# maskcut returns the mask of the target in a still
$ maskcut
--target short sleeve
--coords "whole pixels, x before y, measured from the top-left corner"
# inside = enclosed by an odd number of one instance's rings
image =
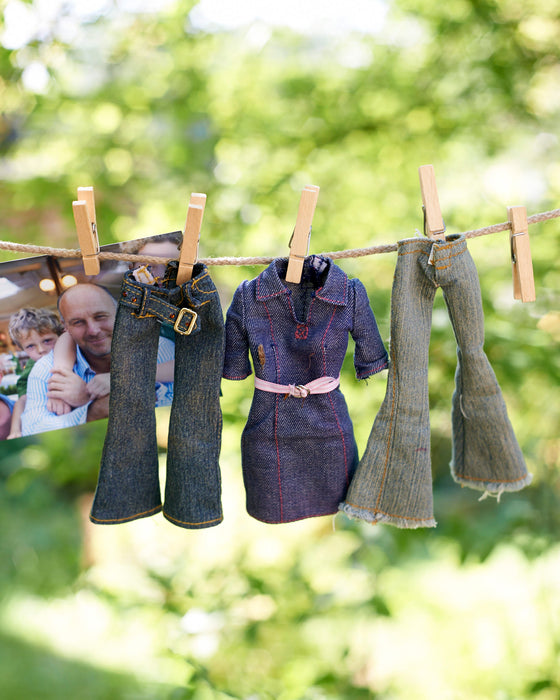
[[[354,288],[354,304],[353,327],[351,334],[355,342],[354,362],[357,379],[363,379],[388,367],[388,355],[380,335],[374,315],[370,305],[366,290],[360,280],[354,279],[350,281]]]
[[[223,377],[232,380],[242,380],[251,374],[252,370],[249,358],[249,349],[245,316],[245,311],[243,299],[244,283],[242,283],[236,291],[226,315],[225,332],[226,338]]]

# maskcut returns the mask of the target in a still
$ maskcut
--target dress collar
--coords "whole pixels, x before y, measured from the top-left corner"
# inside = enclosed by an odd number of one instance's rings
[[[316,289],[316,298],[335,305],[344,306],[347,302],[347,285],[348,279],[346,273],[330,259],[322,256],[314,255],[305,258],[303,276],[309,267],[323,264],[328,266],[326,279],[322,287]],[[289,293],[289,289],[284,280],[287,267],[287,258],[277,258],[256,278],[256,297],[258,301],[265,301],[273,297]]]

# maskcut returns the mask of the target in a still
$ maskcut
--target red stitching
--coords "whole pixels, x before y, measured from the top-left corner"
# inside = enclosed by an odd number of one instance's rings
[[[262,272],[257,278],[257,292],[256,296],[259,301],[263,301],[266,299],[275,297],[284,294],[288,292],[287,288],[284,288],[281,290],[272,294],[261,295],[260,288],[262,280]]]
[[[336,312],[336,309],[334,309],[326,329],[321,340],[321,346],[323,357],[323,361],[324,373],[325,377],[327,375],[326,356],[324,345],[324,341],[332,323],[334,316]]]
[[[346,480],[346,484],[348,488],[349,483],[349,479],[347,463],[347,455],[344,437],[338,418],[334,405],[331,394],[329,392],[328,396],[337,424],[341,437],[343,449],[344,461]]]
[[[343,431],[342,431],[334,405],[331,394],[329,392],[328,396],[341,437],[343,449],[345,472],[347,486],[349,482],[349,480],[347,461],[347,454]],[[324,344],[325,338],[329,330],[337,310],[334,309],[326,329],[321,340],[321,346],[323,358],[324,375],[327,375],[326,354]]]
[[[279,397],[278,393],[275,397],[275,411],[274,434],[275,441],[277,454],[277,461],[278,483],[279,493],[280,513],[280,517],[281,523],[283,520],[283,506],[282,485],[280,463],[280,456],[278,438],[278,417]]]
[[[335,515],[339,513],[338,508],[337,510],[325,512],[326,513],[314,513],[310,515],[303,515],[286,521],[280,520],[267,520],[255,514],[248,511],[249,515],[254,518],[261,522],[269,524],[281,524],[285,522],[295,522],[314,517],[321,517],[329,515]]]
[[[387,361],[383,363],[383,365],[378,368],[372,370],[368,370],[364,372],[360,373],[357,374],[357,378],[360,379],[366,378],[375,374],[384,369],[388,367],[388,361]]]
[[[279,447],[278,440],[278,417],[279,395],[275,395],[275,410],[274,433],[277,455],[277,464],[278,480],[281,523],[283,520],[283,507],[282,488]],[[266,302],[263,302],[264,306],[269,322],[272,342],[275,343],[272,321]],[[276,353],[274,353],[277,372],[277,380],[280,381],[280,371],[278,357]]]
[[[341,305],[346,305],[347,301],[347,286],[345,286],[343,298],[342,302],[339,300],[332,299],[328,297],[320,295],[320,291],[324,288],[320,287],[317,291],[316,296],[323,300],[333,303]]]

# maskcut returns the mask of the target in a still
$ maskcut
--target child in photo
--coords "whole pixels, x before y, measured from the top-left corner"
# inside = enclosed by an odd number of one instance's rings
[[[13,343],[23,351],[29,358],[16,384],[18,396],[17,400],[13,407],[10,431],[8,439],[16,438],[21,436],[21,415],[25,407],[27,391],[27,382],[29,374],[36,361],[53,350],[59,337],[65,330],[57,313],[49,309],[23,308],[11,316],[9,324],[9,333]],[[58,406],[58,409],[62,411],[64,407]]]

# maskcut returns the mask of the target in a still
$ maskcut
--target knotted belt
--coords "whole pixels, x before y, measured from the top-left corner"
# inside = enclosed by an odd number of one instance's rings
[[[294,384],[284,385],[271,382],[255,377],[255,388],[268,392],[282,394],[300,398],[304,398],[310,394],[320,394],[329,393],[339,386],[340,382],[340,375],[336,378],[325,376],[311,381],[304,385],[300,384],[296,385]]]
[[[120,303],[133,311],[138,318],[155,317],[162,323],[172,326],[176,332],[182,335],[189,335],[197,329],[198,314],[194,310],[185,307],[181,308],[163,298],[165,291],[151,288],[137,283],[125,277],[122,282]]]

